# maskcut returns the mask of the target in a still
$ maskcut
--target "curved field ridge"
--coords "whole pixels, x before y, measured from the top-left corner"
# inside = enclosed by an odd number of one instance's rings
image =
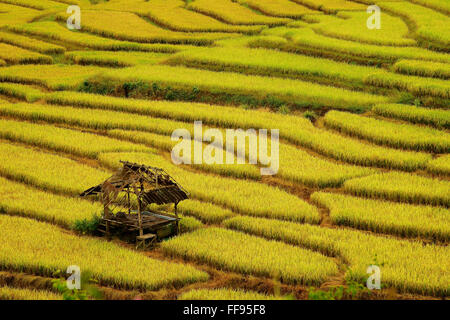
[[[61,25],[52,21],[40,21],[32,23],[6,26],[7,29],[13,32],[28,35],[42,37],[51,40],[61,41],[68,44],[99,50],[124,51],[162,52],[175,52],[181,50],[183,46],[175,46],[167,44],[152,44],[115,40],[117,39],[106,38],[88,33],[72,31]]]
[[[300,5],[288,0],[236,0],[238,3],[249,6],[251,8],[270,16],[290,18],[298,18],[303,16],[307,14],[318,14],[321,12],[310,9],[307,7]]]
[[[350,178],[372,174],[376,170],[351,165],[339,164],[313,156],[305,151],[288,144],[282,143],[279,146],[279,170],[276,175],[284,179],[314,187],[328,187],[341,185],[345,180]],[[148,132],[142,132],[119,130],[111,130],[107,132],[109,136],[147,145],[170,152],[176,143],[171,140],[169,136],[164,136]],[[261,180],[261,176],[259,167],[247,164],[243,165],[208,165],[202,164],[193,166],[207,172],[211,172],[226,176],[233,176],[239,178],[244,178],[257,180]],[[260,157],[258,157],[258,164],[262,166]],[[224,151],[224,156],[230,152]],[[248,152],[246,157],[248,160]]]
[[[278,297],[271,295],[267,295],[256,292],[232,289],[221,288],[219,289],[195,289],[181,294],[178,298],[178,300],[282,300],[282,297]]]
[[[103,78],[107,81],[114,81],[120,85],[125,82],[142,81],[151,84],[155,83],[164,86],[169,86],[190,91],[195,87],[202,91],[234,95],[247,95],[258,100],[263,100],[271,95],[287,104],[298,105],[320,104],[326,106],[334,106],[339,108],[366,107],[378,103],[386,102],[388,98],[382,96],[319,85],[303,81],[246,75],[228,72],[216,72],[189,68],[157,65],[153,66],[135,67],[108,71],[103,73]]]
[[[379,72],[379,69],[363,66],[353,65],[337,62],[331,60],[264,49],[216,47],[216,48],[188,50],[177,54],[168,59],[165,63],[178,64],[183,64],[187,66],[220,70],[225,70],[250,74],[273,76],[277,75],[282,77],[297,78],[304,76],[328,78],[337,81],[344,81],[355,84],[362,84],[366,75],[375,72]]]
[[[368,140],[378,144],[391,146],[397,148],[410,149],[418,151],[425,151],[437,153],[450,153],[450,133],[432,128],[423,127],[419,127],[409,124],[403,124],[356,115],[343,112],[333,111],[329,111],[324,118],[324,121],[327,127],[335,129],[341,132]]]
[[[198,200],[189,199],[180,203],[178,207],[179,212],[187,216],[192,216],[198,219],[207,223],[218,224],[224,220],[232,217],[236,215],[232,211],[210,203],[198,201]]]
[[[322,22],[312,27],[314,31],[320,34],[340,39],[378,45],[393,46],[414,46],[416,41],[407,37],[409,31],[407,25],[401,18],[391,16],[382,11],[381,12],[382,29],[369,30],[365,27],[368,16],[366,12],[366,7],[362,7],[362,11],[352,12],[340,12],[336,15],[342,19],[339,19]]]
[[[279,128],[281,137],[293,143],[313,150],[323,155],[354,164],[366,166],[374,166],[399,169],[410,171],[425,167],[427,162],[431,159],[431,155],[422,153],[402,151],[384,147],[366,144],[354,139],[316,128],[307,119],[295,116],[212,105],[193,103],[158,101],[151,101],[111,97],[82,93],[56,92],[46,96],[46,100],[50,103],[120,111],[154,116],[189,122],[201,120],[206,124],[228,128],[256,129],[273,128]],[[155,131],[159,133],[171,134],[163,130],[165,121],[159,120],[159,124]],[[181,127],[190,129],[192,125],[185,125]]]
[[[340,55],[346,55],[363,58],[369,60],[374,60],[378,62],[394,62],[400,59],[414,59],[434,61],[447,63],[450,62],[450,57],[445,54],[417,47],[400,47],[384,46],[369,44],[364,44],[351,41],[333,38],[318,34],[308,28],[291,28],[289,35],[292,42],[286,42],[284,38],[278,39],[274,38],[268,39],[272,41],[264,41],[264,38],[256,38],[248,42],[250,46],[259,47],[268,47],[301,52],[303,50],[309,53],[311,49],[317,49],[314,51],[320,56],[326,52],[338,59]]]
[[[110,154],[104,154],[99,157],[100,161],[109,167],[116,169],[120,166],[119,160],[126,159],[131,162],[147,164],[162,168],[172,176],[176,178],[181,185],[189,185],[189,190],[191,197],[200,200],[209,202],[224,207],[241,214],[310,223],[319,223],[320,217],[317,208],[309,204],[305,201],[279,188],[270,186],[253,181],[228,178],[204,174],[199,174],[182,168],[173,164],[170,159],[167,160],[161,156],[148,153],[114,153]]]
[[[261,176],[260,171],[257,165],[253,165],[248,163],[244,164],[236,164],[236,159],[237,157],[234,152],[229,152],[225,149],[220,147],[214,147],[214,152],[221,153],[224,160],[227,156],[233,159],[233,164],[208,164],[204,163],[200,164],[190,164],[195,168],[207,172],[215,173],[227,177],[232,177],[244,179],[261,180]],[[110,130],[106,133],[113,138],[123,139],[157,148],[170,153],[174,147],[179,142],[173,141],[169,135],[162,135],[149,132],[141,132],[122,130]],[[184,159],[188,162],[195,157],[195,144],[194,140],[190,140],[191,144],[191,154],[183,154],[180,158]],[[202,142],[202,155],[208,145]]]
[[[30,51],[19,47],[4,43],[0,43],[0,58],[5,61],[12,64],[27,64],[34,63],[51,64],[54,60],[49,56]]]
[[[134,42],[147,43],[187,44],[198,45],[211,45],[215,39],[220,39],[232,36],[234,35],[229,33],[197,32],[181,32],[168,30],[153,24],[149,23],[144,19],[133,13],[129,12],[104,10],[103,11],[83,10],[83,30],[100,36],[114,39]],[[58,19],[65,22],[69,15],[64,13],[57,16]],[[234,27],[236,31],[240,29],[239,27]],[[234,34],[236,37],[240,34]],[[256,27],[248,27],[253,29]]]
[[[60,156],[24,147],[4,143],[0,143],[0,174],[19,181],[45,189],[57,192],[77,195],[86,189],[86,186],[94,185],[100,181],[103,181],[111,175],[108,172],[97,169]]]
[[[57,195],[34,188],[0,177],[0,212],[4,212],[13,215],[20,215],[51,223],[54,223],[69,228],[73,228],[76,222],[84,219],[89,220],[95,215],[99,215],[104,208],[98,203]]]
[[[429,108],[417,107],[409,105],[393,104],[383,104],[381,105],[377,105],[372,108],[372,111],[377,114],[386,117],[394,118],[414,123],[423,124],[434,126],[438,128],[450,129],[450,110],[431,109]]]
[[[428,46],[437,49],[448,51],[450,50],[450,30],[442,26],[449,25],[450,21],[450,17],[449,16],[423,6],[414,4],[410,2],[384,2],[379,4],[382,9],[388,10],[393,13],[404,18],[414,25],[414,31],[416,36],[423,46]]]
[[[25,218],[0,215],[0,240],[3,244],[0,253],[0,267],[4,269],[35,273],[47,276],[51,276],[56,270],[64,270],[71,265],[78,265],[80,269],[91,273],[94,279],[98,280],[100,284],[110,285],[120,288],[137,288],[153,290],[169,285],[183,285],[199,281],[204,281],[208,279],[208,274],[189,266],[153,259],[113,243],[98,239],[87,237],[80,237],[63,231],[55,226]],[[17,230],[28,230],[28,232],[17,233]],[[29,237],[30,233],[34,234],[34,237]]]
[[[1,138],[36,146],[55,151],[82,156],[90,158],[96,158],[99,153],[104,152],[135,151],[143,151],[152,152],[153,150],[147,147],[98,135],[91,133],[57,127],[51,125],[39,124],[0,119],[0,136]]]
[[[278,277],[283,283],[302,284],[320,284],[329,276],[336,274],[338,270],[336,264],[330,259],[318,253],[274,241],[270,241],[242,233],[219,228],[206,228],[170,240],[162,243],[162,249],[167,254],[186,258],[227,270],[247,274],[259,275],[271,278]],[[239,256],[235,252],[240,252]]]
[[[286,23],[290,21],[290,19],[271,17],[259,14],[248,8],[230,0],[217,0],[213,1],[207,0],[196,0],[188,3],[188,8],[213,17],[219,20],[235,25],[277,25]]]
[[[450,175],[450,155],[444,155],[442,156],[437,158],[429,162],[427,166],[427,171],[428,171],[435,174],[441,174]]]
[[[446,297],[450,294],[448,284],[447,270],[450,266],[450,248],[445,246],[425,245],[421,242],[401,240],[372,235],[358,231],[346,229],[333,229],[314,226],[266,219],[246,217],[236,217],[225,221],[225,225],[230,228],[265,237],[269,239],[273,239],[323,252],[328,255],[339,256],[349,264],[349,269],[346,273],[346,280],[364,281],[367,277],[366,271],[368,266],[373,264],[375,260],[385,264],[381,267],[384,285],[396,288],[402,292],[408,292],[433,295]]]
[[[417,60],[411,60],[405,59],[397,62],[393,67],[396,72],[411,75],[428,77],[441,78],[446,80],[450,79],[450,63],[428,62]]]
[[[374,197],[403,202],[415,203],[450,207],[450,182],[446,180],[433,179],[412,174],[396,172],[388,172],[360,178],[349,180],[344,183],[344,190],[353,194],[360,196]]]
[[[79,86],[87,77],[95,75],[107,69],[94,66],[89,66],[67,65],[58,64],[56,65],[20,65],[7,67],[0,69],[0,80],[5,81],[26,84],[35,84],[43,86],[53,90],[70,90]]]
[[[431,96],[446,99],[450,99],[450,85],[448,81],[442,79],[426,78],[391,73],[387,75],[383,73],[375,73],[367,76],[365,79],[365,83],[386,88],[395,88],[401,90],[407,91],[419,96]]]
[[[7,96],[20,99],[29,102],[34,102],[38,100],[43,98],[47,93],[42,91],[41,90],[29,85],[25,85],[17,83],[13,83],[1,82],[0,85],[0,93]],[[1,103],[3,104],[7,103],[6,101]]]
[[[5,286],[0,286],[0,300],[62,300],[62,296],[49,291],[21,288],[16,288]]]
[[[96,8],[118,11],[126,11],[135,13],[140,16],[144,17],[156,24],[169,30],[184,32],[201,32],[208,33],[212,32],[247,33],[253,33],[257,32],[263,28],[262,23],[271,21],[270,18],[264,20],[265,16],[261,16],[259,23],[249,23],[255,26],[240,26],[239,23],[225,23],[219,20],[224,20],[213,14],[200,14],[191,9],[191,4],[197,4],[198,0],[188,4],[182,0],[151,0],[153,1],[139,0],[132,1],[124,0],[116,0],[114,1],[109,1],[99,4]],[[250,14],[244,10],[250,11],[254,16],[258,17],[260,16],[245,8],[233,3],[230,0],[225,2],[225,7],[223,11],[228,11],[229,6],[236,5],[243,10],[237,10],[238,19],[241,14]],[[208,7],[214,6],[215,0],[214,3],[208,2]],[[278,21],[274,18],[273,21]],[[284,20],[278,19],[282,22]]]
[[[442,207],[420,206],[383,201],[359,198],[338,194],[318,192],[311,195],[311,200],[323,206],[327,207],[330,211],[330,217],[335,224],[353,227],[378,233],[396,234],[405,237],[421,237],[431,239],[436,239],[444,242],[450,240],[450,219],[449,210]]]
[[[64,47],[56,45],[50,43],[20,35],[4,32],[0,32],[0,40],[4,43],[30,50],[35,51],[46,54],[58,53],[62,53],[66,50]],[[50,61],[50,59],[47,60]]]

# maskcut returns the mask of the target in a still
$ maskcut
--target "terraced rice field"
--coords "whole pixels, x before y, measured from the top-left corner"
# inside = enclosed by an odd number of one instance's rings
[[[251,300],[308,299],[311,289],[331,292],[336,288],[366,284],[368,266],[375,264],[380,266],[382,289],[371,291],[370,299],[432,299],[449,297],[450,181],[450,32],[450,8],[447,0],[211,0],[95,0],[0,0],[0,270],[16,276],[55,278],[56,272],[77,264],[94,278],[96,287],[130,298],[197,300]],[[99,199],[83,200],[78,194],[102,182],[121,166],[121,160],[162,168],[190,193],[190,199],[179,203],[180,233],[148,250],[138,250],[126,239],[115,237],[113,241],[80,227],[97,223],[104,209]],[[58,293],[38,287],[32,282],[26,286],[0,282],[0,300],[54,300],[64,298]],[[81,9],[81,30],[69,30],[66,25],[68,4],[78,4]],[[366,6],[376,4],[381,8],[381,29],[368,30]],[[180,141],[171,135],[179,128],[190,138],[177,163],[170,154]],[[233,164],[194,163],[198,151],[219,159],[233,159]],[[203,131],[214,132],[208,140],[199,141],[193,121],[202,121]],[[254,141],[260,152],[235,146],[235,140]],[[242,130],[230,141],[219,141],[227,129]],[[261,175],[268,166],[279,166],[272,176]],[[267,161],[263,149],[275,156]],[[151,208],[173,212],[172,207]],[[269,131],[268,143],[264,143],[265,130]],[[275,140],[275,130],[279,130],[279,144]]]

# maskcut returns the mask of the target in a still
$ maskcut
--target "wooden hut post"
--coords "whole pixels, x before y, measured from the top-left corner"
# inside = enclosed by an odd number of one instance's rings
[[[131,214],[131,208],[130,193],[130,188],[128,185],[127,190],[127,200],[128,210],[128,214]]]
[[[138,217],[139,235],[142,236],[143,236],[142,219],[142,211],[141,196],[140,198],[142,191],[143,193],[143,185],[141,181],[140,185],[140,189],[137,199],[138,197]]]
[[[179,219],[177,207],[178,203],[177,201],[174,206],[174,210],[176,218],[177,218],[176,225],[176,234],[180,233],[179,232],[179,224],[178,217]]]
[[[106,235],[109,240],[110,237],[110,224],[109,220],[110,216],[109,205],[109,197],[104,191],[103,195],[104,211],[104,217],[106,221],[105,220]]]

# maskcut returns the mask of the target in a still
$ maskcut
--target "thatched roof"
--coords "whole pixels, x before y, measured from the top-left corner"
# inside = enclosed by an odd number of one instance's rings
[[[188,199],[188,192],[183,189],[173,178],[162,169],[139,164],[121,161],[123,167],[101,184],[88,189],[81,194],[82,197],[93,195],[102,195],[103,202],[110,202],[117,198],[120,192],[130,191],[136,194],[145,206],[154,203],[159,205],[179,202]]]

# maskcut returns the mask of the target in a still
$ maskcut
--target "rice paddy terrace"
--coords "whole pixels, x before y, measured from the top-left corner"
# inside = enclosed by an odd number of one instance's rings
[[[0,299],[61,299],[50,283],[56,272],[74,264],[91,273],[106,299],[276,299],[291,293],[296,299],[307,299],[309,287],[324,290],[354,282],[365,283],[367,266],[380,263],[383,289],[372,293],[370,299],[435,299],[450,296],[450,108],[450,3],[446,0],[146,0],[0,0],[0,255]],[[120,165],[119,159],[163,168],[192,194],[190,199],[180,203],[182,233],[158,245],[153,251],[139,251],[123,240],[84,235],[77,231],[78,224],[102,213],[102,204],[77,197],[83,190],[104,180]],[[263,163],[239,165],[174,165],[170,159],[172,131],[182,127],[192,131],[196,119],[209,128],[280,129],[279,172],[273,177],[259,175]],[[366,28],[367,5],[376,3],[381,9],[381,30]],[[68,4],[81,7],[81,30],[69,30],[66,25]]]

